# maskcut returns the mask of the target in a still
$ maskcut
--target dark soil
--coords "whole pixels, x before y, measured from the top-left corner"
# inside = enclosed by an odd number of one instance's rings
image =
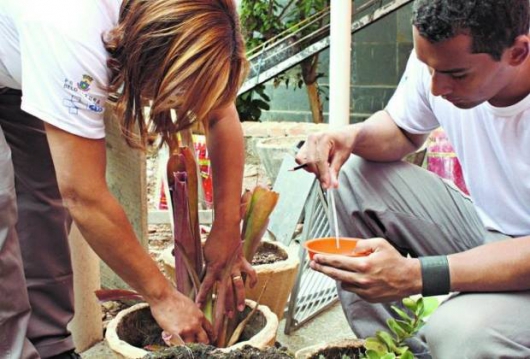
[[[365,351],[361,348],[351,347],[340,347],[342,348],[335,347],[331,347],[320,351],[310,357],[309,359],[323,359],[321,358],[330,359],[345,359],[347,358],[352,359],[356,359],[360,358],[360,355]]]
[[[147,307],[136,311],[124,317],[117,329],[117,333],[120,338],[133,346],[141,348],[154,347],[168,347],[163,341],[161,336],[162,330],[158,325],[152,316],[149,307]],[[261,312],[257,311],[248,323],[242,333],[239,341],[245,341],[257,334],[265,325],[265,318]],[[251,310],[248,306],[244,311],[237,314],[241,322],[250,312]]]
[[[192,344],[185,347],[177,347],[169,348],[153,353],[146,355],[143,359],[192,359],[208,358],[215,359],[219,358],[238,359],[291,359],[295,357],[284,348],[278,347],[273,347],[262,350],[250,346],[246,346],[241,349],[232,351],[228,353],[217,352],[215,347],[201,344]]]
[[[261,242],[256,253],[253,258],[252,265],[258,265],[269,264],[288,259],[288,254],[282,249],[280,249],[272,244],[267,242]]]

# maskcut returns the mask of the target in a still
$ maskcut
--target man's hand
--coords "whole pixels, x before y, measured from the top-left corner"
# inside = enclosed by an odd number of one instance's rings
[[[421,292],[421,271],[418,259],[403,257],[392,245],[382,238],[376,238],[358,241],[356,252],[369,252],[369,256],[361,257],[352,257],[341,255],[316,255],[310,264],[311,268],[329,276],[334,279],[342,282],[341,285],[344,290],[354,292],[368,302],[386,302],[396,300]]]
[[[150,308],[154,318],[164,331],[164,339],[168,344],[179,345],[186,343],[200,343],[209,344],[210,340],[213,336],[212,326],[208,321],[195,303],[174,289],[170,294],[162,300],[154,302],[150,302]]]
[[[324,132],[309,135],[305,143],[299,151],[295,158],[297,163],[302,164],[307,164],[306,170],[315,174],[324,188],[338,187],[338,174],[342,166],[351,154],[354,137],[352,132],[353,127],[349,126],[341,131]]]

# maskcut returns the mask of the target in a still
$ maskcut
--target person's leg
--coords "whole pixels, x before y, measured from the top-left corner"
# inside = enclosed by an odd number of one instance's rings
[[[74,349],[72,338],[66,327],[73,316],[73,278],[68,240],[68,235],[71,221],[64,206],[58,189],[55,172],[42,121],[20,110],[20,95],[15,94],[9,95],[3,94],[1,98],[3,109],[0,121],[8,143],[11,148],[15,173],[15,184],[17,197],[18,215],[17,231],[21,248],[29,296],[32,312],[28,328],[28,337],[37,349],[42,358],[47,358]]]
[[[0,263],[0,359],[34,359],[39,357],[35,349],[26,337],[27,329],[31,311],[26,287],[21,255],[15,226],[17,218],[13,167],[11,160],[11,152],[7,144],[1,126],[0,129]]]
[[[412,256],[446,254],[462,251],[480,245],[488,234],[473,207],[471,200],[437,176],[418,167],[404,162],[382,163],[366,161],[353,155],[343,168],[340,175],[336,201],[340,233],[345,236],[363,238],[381,237],[387,239],[403,254]],[[358,337],[373,336],[376,330],[387,330],[386,321],[393,314],[389,305],[399,305],[399,303],[371,304],[366,302],[353,293],[342,290],[338,284],[339,295],[345,314],[352,329]],[[409,343],[419,358],[427,349],[420,340]]]
[[[530,358],[530,297],[530,292],[524,292],[460,294],[453,297],[438,308],[429,319],[422,335],[427,342],[433,358],[460,358],[471,359],[494,358]]]

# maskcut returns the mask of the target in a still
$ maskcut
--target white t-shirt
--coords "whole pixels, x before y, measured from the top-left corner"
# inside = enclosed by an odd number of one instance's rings
[[[109,74],[106,64],[108,55],[102,42],[102,34],[115,26],[118,21],[121,0],[0,0],[0,88],[5,87],[23,90],[22,106],[23,110],[67,132],[87,138],[103,138],[105,134],[103,118],[104,105],[107,97],[106,87],[109,80]]]
[[[521,236],[530,235],[530,95],[515,105],[501,108],[494,107],[486,102],[474,108],[465,110],[458,108],[442,98],[433,96],[430,90],[430,76],[427,66],[419,61],[414,52],[410,58],[401,82],[386,109],[399,127],[413,134],[423,134],[442,126],[451,142],[462,166],[465,181],[480,217],[486,227],[513,236]]]

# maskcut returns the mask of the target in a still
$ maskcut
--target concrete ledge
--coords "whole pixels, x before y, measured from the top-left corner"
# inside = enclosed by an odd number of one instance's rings
[[[242,125],[245,141],[246,163],[249,164],[259,164],[260,162],[256,148],[257,142],[265,138],[271,137],[292,136],[306,136],[311,133],[324,131],[328,129],[328,124],[303,123],[291,122],[254,122],[244,121]]]

